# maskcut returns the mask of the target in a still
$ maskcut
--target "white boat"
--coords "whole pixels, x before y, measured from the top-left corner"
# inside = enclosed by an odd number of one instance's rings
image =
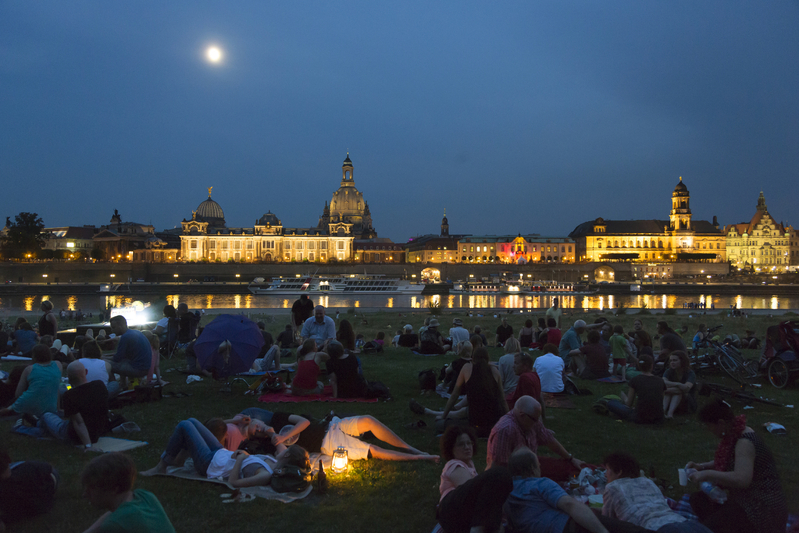
[[[389,278],[382,275],[352,274],[351,275],[329,276],[312,276],[289,278],[274,278],[268,281],[263,278],[257,278],[247,286],[253,294],[260,295],[272,294],[277,295],[314,294],[409,294],[414,295],[419,294],[424,290],[424,285],[397,278]]]
[[[488,281],[470,281],[466,282],[460,281],[453,282],[453,288],[448,292],[451,294],[502,294],[502,284],[498,282]]]

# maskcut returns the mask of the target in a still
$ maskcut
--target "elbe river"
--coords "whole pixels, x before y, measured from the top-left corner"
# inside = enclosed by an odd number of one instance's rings
[[[96,313],[109,307],[122,307],[130,305],[135,301],[153,305],[186,303],[190,309],[289,309],[298,296],[235,294],[173,294],[166,296],[153,294],[121,295],[97,294],[66,295],[8,296],[0,297],[0,309],[7,313],[15,311],[38,312],[42,300],[51,300],[56,310],[80,310],[84,313]],[[600,309],[620,307],[657,309],[672,308],[682,309],[685,304],[705,304],[706,309],[724,310],[733,305],[740,309],[787,310],[799,308],[799,297],[775,296],[764,291],[764,295],[724,295],[698,292],[694,294],[616,294],[560,295],[560,306],[566,308]],[[538,296],[516,295],[441,295],[434,294],[417,296],[399,295],[309,295],[315,304],[344,309],[355,308],[374,310],[397,308],[427,309],[429,302],[439,303],[443,309],[504,309],[525,310],[544,309],[550,307],[554,295]],[[160,317],[160,309],[155,313]]]

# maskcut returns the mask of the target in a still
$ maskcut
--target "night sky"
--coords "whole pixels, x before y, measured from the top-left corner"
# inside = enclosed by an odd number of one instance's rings
[[[47,226],[107,224],[115,208],[125,220],[152,224],[159,230],[178,226],[207,196],[207,186],[224,209],[228,226],[250,226],[269,209],[288,227],[313,227],[339,184],[342,161],[350,152],[356,185],[369,204],[378,234],[401,243],[418,234],[437,232],[445,208],[452,233],[567,235],[579,222],[596,219],[668,218],[671,193],[681,175],[690,191],[693,217],[728,224],[750,220],[761,189],[774,218],[799,226],[799,1],[631,1],[375,2],[39,1],[5,0],[0,7],[0,216],[13,216],[22,211],[39,212]],[[220,63],[209,63],[204,52],[213,44],[223,52]]]

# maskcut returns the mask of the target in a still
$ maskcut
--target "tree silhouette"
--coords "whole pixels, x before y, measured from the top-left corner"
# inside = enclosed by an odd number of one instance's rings
[[[45,243],[46,239],[41,232],[44,228],[44,223],[37,213],[22,212],[15,217],[14,223],[7,216],[6,223],[7,232],[2,238],[2,244],[4,251],[4,256],[17,258],[24,257],[28,254],[34,255],[41,250]]]

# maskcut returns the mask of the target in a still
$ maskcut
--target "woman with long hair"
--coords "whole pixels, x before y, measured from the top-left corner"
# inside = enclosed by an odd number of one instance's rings
[[[513,487],[511,476],[505,468],[497,466],[478,474],[473,463],[473,457],[478,448],[477,436],[473,428],[466,426],[450,426],[444,433],[440,441],[441,455],[446,462],[440,478],[440,497],[437,514],[440,524],[447,533],[464,533],[477,530],[487,533],[498,531],[501,524],[503,504]]]
[[[668,366],[663,375],[663,380],[666,387],[663,400],[663,408],[666,418],[673,418],[675,411],[686,413],[696,413],[697,405],[695,391],[696,375],[690,366],[690,362],[686,353],[682,351],[674,351],[669,356]]]
[[[336,339],[343,345],[345,349],[351,351],[355,350],[355,334],[351,323],[347,319],[342,319],[339,324],[339,329],[336,335]]]

